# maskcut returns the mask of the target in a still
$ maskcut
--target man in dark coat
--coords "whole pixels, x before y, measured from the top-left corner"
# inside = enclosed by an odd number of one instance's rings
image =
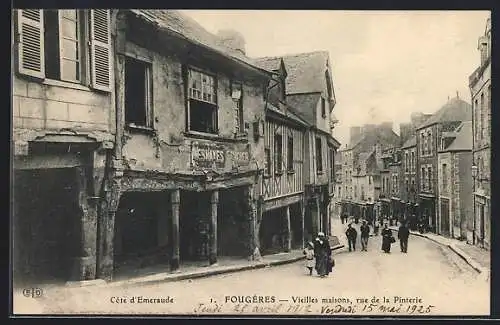
[[[407,253],[408,244],[408,240],[410,233],[406,223],[402,223],[398,231],[398,239],[400,240],[400,244],[401,252],[406,253]]]
[[[350,223],[345,233],[348,240],[349,250],[349,251],[353,250],[355,251],[356,242],[357,236],[357,232],[355,228],[353,228],[351,223]]]
[[[368,240],[369,238],[370,228],[365,219],[363,222],[360,228],[361,235],[361,239],[362,251],[367,251]]]

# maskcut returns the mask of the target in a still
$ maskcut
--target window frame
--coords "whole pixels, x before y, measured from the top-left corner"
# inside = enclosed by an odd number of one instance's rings
[[[125,126],[130,129],[142,130],[146,130],[153,131],[155,127],[154,120],[154,111],[153,88],[153,63],[149,61],[142,58],[138,58],[130,54],[125,54],[124,57],[124,110],[124,116]],[[145,91],[145,115],[146,125],[140,125],[133,123],[127,122],[126,117],[127,108],[126,105],[126,75],[127,73],[126,68],[126,64],[128,60],[135,61],[139,63],[145,67],[144,85]]]
[[[292,173],[290,172],[294,172],[295,168],[294,167],[294,146],[293,135],[288,135],[287,138],[287,172]]]
[[[324,97],[322,95],[321,98],[321,113],[323,118],[326,118],[326,101]]]
[[[283,134],[281,133],[275,133],[274,136],[273,140],[274,144],[274,174],[277,175],[281,175],[283,172]],[[278,147],[277,143],[277,140],[279,139],[280,144]]]
[[[315,141],[316,159],[316,170],[317,174],[322,174],[323,172],[323,159],[322,155],[323,151],[323,147],[321,139],[321,137],[315,137]],[[318,151],[319,149],[319,153],[318,155]],[[319,148],[318,146],[319,143]]]
[[[264,165],[264,177],[270,177],[272,172],[271,154],[270,149],[269,147],[265,147],[264,150],[264,160],[265,158]]]
[[[233,106],[234,112],[236,118],[235,125],[235,135],[238,135],[246,133],[245,129],[243,112],[244,106],[244,85],[242,81],[231,80],[230,88],[231,94],[231,98],[233,102]],[[235,90],[235,86],[238,86],[240,91],[240,96],[238,100],[236,100],[232,97]]]
[[[204,135],[220,135],[219,126],[219,109],[218,82],[218,78],[217,74],[197,67],[192,65],[186,65],[185,68],[185,76],[184,76],[186,84],[185,91],[186,89],[186,131],[189,133]],[[208,132],[195,130],[191,128],[191,100],[197,101],[208,105],[212,105],[214,109],[214,116],[212,116],[212,120],[214,132]],[[194,97],[191,97],[191,81],[190,72],[192,71],[198,73],[202,76],[205,75],[212,78],[214,91],[215,102],[203,100],[203,81],[202,83],[200,92],[202,99]]]

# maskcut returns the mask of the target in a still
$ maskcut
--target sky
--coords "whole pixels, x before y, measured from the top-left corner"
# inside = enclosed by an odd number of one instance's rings
[[[210,32],[215,33],[222,29],[234,29],[245,37],[247,57],[276,56],[322,50],[329,51],[337,103],[333,111],[339,122],[334,130],[334,136],[345,146],[349,140],[349,127],[392,120],[395,132],[399,133],[399,123],[409,122],[412,112],[434,113],[451,97],[458,96],[470,103],[470,92],[468,86],[468,77],[478,67],[480,59],[477,43],[485,28],[487,19],[491,14],[487,11],[352,11],[312,10],[303,11],[267,10],[189,10],[184,12],[194,19]]]

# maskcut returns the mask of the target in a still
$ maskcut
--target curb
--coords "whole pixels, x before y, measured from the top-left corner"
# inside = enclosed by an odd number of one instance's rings
[[[416,232],[410,231],[410,234],[416,236],[428,239],[429,240],[442,246],[444,246],[450,249],[450,250],[461,258],[471,267],[478,273],[482,273],[487,274],[488,270],[481,266],[475,261],[467,254],[453,244],[449,244],[443,243],[428,236],[427,235]],[[392,230],[396,230],[398,229],[390,228]]]
[[[277,266],[296,262],[306,258],[304,255],[283,260],[273,260],[265,262],[261,262],[254,264],[230,267],[220,269],[208,270],[202,272],[173,275],[171,272],[163,278],[158,279],[130,281],[110,282],[106,283],[107,285],[116,286],[126,285],[129,286],[138,286],[180,281],[190,279],[195,279],[218,275],[250,270],[259,269],[273,266]]]

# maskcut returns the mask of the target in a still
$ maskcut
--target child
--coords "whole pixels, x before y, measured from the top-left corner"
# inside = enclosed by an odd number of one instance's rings
[[[306,268],[309,269],[309,275],[312,275],[312,272],[315,265],[314,258],[314,247],[312,242],[308,242],[305,249],[304,248],[303,254],[306,255]]]

